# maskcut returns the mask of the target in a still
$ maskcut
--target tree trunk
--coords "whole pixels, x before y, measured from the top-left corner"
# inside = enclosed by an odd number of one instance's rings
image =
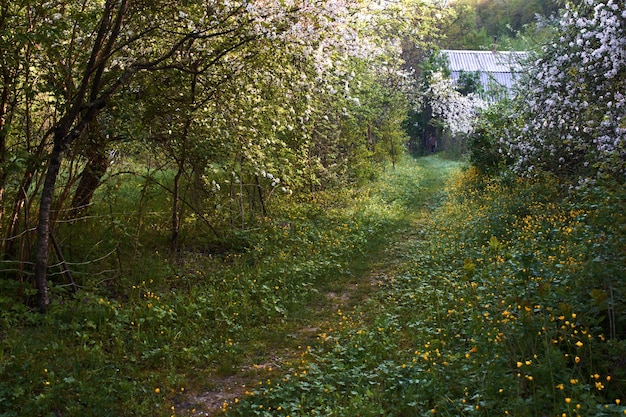
[[[176,158],[178,163],[178,169],[174,179],[172,214],[172,233],[170,249],[173,257],[175,257],[178,249],[178,244],[180,229],[180,180],[183,174],[187,158],[187,145],[193,121],[193,109],[195,109],[197,81],[198,81],[198,74],[195,68],[191,78],[190,87],[189,110],[190,112],[187,116],[183,130],[181,139],[182,145],[182,151],[180,158]]]
[[[267,216],[267,213],[261,185],[259,180],[258,175],[255,175],[256,186],[262,210],[262,213],[263,217]]]
[[[109,164],[109,160],[105,150],[101,145],[88,150],[89,155],[87,163],[80,175],[80,179],[72,200],[71,209],[71,217],[75,218],[88,207],[97,188],[100,186],[102,178],[105,174]]]
[[[0,101],[0,224],[2,224],[4,209],[4,198],[3,200],[5,182],[8,174],[6,170],[6,156],[7,120],[7,115],[9,95],[9,82],[8,84],[9,76],[5,73],[3,77],[4,83]]]
[[[62,160],[62,155],[65,148],[63,141],[64,134],[61,138],[55,137],[55,143],[51,154],[42,192],[39,212],[37,232],[37,246],[35,264],[35,284],[38,294],[37,303],[42,312],[46,312],[49,305],[49,301],[47,279],[47,272],[49,249],[49,238],[51,231],[50,227],[51,217],[51,210],[55,187]]]
[[[7,221],[6,230],[4,237],[4,253],[9,258],[14,259],[16,255],[17,236],[21,233],[18,229],[20,221],[28,210],[30,203],[28,191],[31,187],[36,175],[40,175],[37,168],[36,164],[31,163],[24,174],[13,203],[11,212]],[[28,230],[28,222],[25,218],[25,224],[24,231]]]
[[[178,241],[180,229],[180,209],[179,205],[180,193],[180,179],[182,175],[183,171],[183,163],[179,162],[178,170],[174,178],[172,197],[173,201],[172,206],[172,233],[170,245],[170,248],[172,256],[175,257],[178,249]]]

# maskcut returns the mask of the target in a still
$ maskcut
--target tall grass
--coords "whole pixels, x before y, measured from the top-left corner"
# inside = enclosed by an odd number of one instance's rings
[[[294,351],[306,336],[299,333],[301,329],[324,320],[329,301],[325,293],[357,279],[367,267],[371,255],[381,250],[388,238],[405,221],[400,208],[412,195],[388,184],[383,198],[377,187],[339,190],[296,197],[272,209],[275,216],[259,220],[256,229],[242,232],[239,237],[244,243],[227,252],[214,255],[202,251],[182,252],[175,263],[159,244],[167,246],[160,215],[156,211],[164,201],[158,193],[141,192],[145,210],[113,222],[100,245],[107,249],[83,247],[86,253],[92,250],[114,251],[105,262],[120,262],[122,275],[104,279],[93,265],[87,265],[77,280],[80,290],[72,296],[64,284],[51,279],[52,307],[47,315],[30,312],[14,298],[4,297],[0,319],[0,416],[52,415],[75,416],[158,416],[184,412],[187,394],[210,390],[209,376],[235,374],[279,348]],[[63,236],[86,242],[95,234],[89,222],[76,222],[65,227]],[[129,183],[119,189],[124,195],[108,196],[111,214],[122,212],[127,199],[137,195],[128,187],[141,189],[141,184]],[[416,185],[420,178],[405,174],[404,183]],[[130,227],[140,213],[143,223]],[[104,216],[107,210],[94,211]],[[147,235],[155,236],[144,244]]]
[[[623,203],[625,195],[622,189],[607,187],[583,191],[565,190],[550,177],[533,180],[481,178],[474,169],[466,171],[449,184],[446,200],[425,219],[403,247],[401,264],[384,278],[384,289],[376,299],[354,311],[338,311],[342,325],[319,335],[320,346],[307,350],[306,361],[280,380],[268,381],[230,410],[228,415],[306,416],[413,416],[422,415],[607,416],[625,413],[626,349],[624,319],[625,244]],[[362,320],[364,310],[372,319]]]

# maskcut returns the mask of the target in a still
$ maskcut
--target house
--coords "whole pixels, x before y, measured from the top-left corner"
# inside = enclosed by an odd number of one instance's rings
[[[504,52],[496,51],[494,47],[494,51],[458,50],[440,50],[441,54],[447,58],[451,79],[457,83],[462,73],[477,73],[479,77],[482,89],[479,93],[483,99],[490,101],[496,101],[505,97],[512,97],[515,83],[519,75],[521,68],[521,64],[527,57],[527,52]]]

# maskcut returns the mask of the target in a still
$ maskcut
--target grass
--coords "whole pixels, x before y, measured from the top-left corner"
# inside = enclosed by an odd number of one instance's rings
[[[335,303],[355,303],[370,296],[371,289],[358,283],[361,276],[369,267],[371,254],[378,253],[405,220],[401,208],[411,194],[386,183],[383,197],[376,187],[300,196],[276,208],[281,213],[261,221],[258,228],[244,235],[245,244],[221,256],[207,256],[200,253],[183,253],[176,264],[157,248],[163,223],[157,213],[159,194],[152,195],[147,201],[141,226],[126,225],[123,218],[112,222],[106,232],[111,234],[99,243],[106,254],[118,245],[117,254],[126,274],[103,281],[95,265],[89,265],[76,274],[82,289],[72,297],[63,282],[51,279],[52,306],[46,316],[28,311],[9,287],[12,281],[1,281],[7,294],[2,300],[0,366],[0,416],[43,415],[121,415],[148,416],[192,413],[188,399],[214,389],[231,377],[239,378],[241,383],[275,372],[282,362],[292,361],[307,344],[315,342],[315,327],[334,320]],[[68,225],[64,233],[76,242],[89,242],[89,236],[98,234],[90,223]],[[104,203],[116,200],[111,212],[122,210],[123,197],[109,197]],[[140,186],[127,183],[121,190],[127,191]],[[418,178],[403,178],[417,186]],[[265,366],[274,358],[278,366]],[[350,300],[341,299],[348,290]],[[138,244],[140,232],[145,244]],[[146,243],[147,234],[155,237]],[[114,262],[114,255],[104,262]]]
[[[482,178],[469,169],[448,186],[447,197],[427,219],[423,217],[413,237],[401,245],[401,261],[386,275],[383,288],[369,303],[351,311],[340,311],[340,326],[319,336],[319,345],[307,351],[307,360],[280,379],[266,382],[226,413],[230,416],[264,415],[269,416],[406,416],[431,415],[597,416],[624,415],[626,350],[623,313],[624,253],[624,213],[615,209],[624,201],[623,191],[609,187],[593,191],[565,191],[549,177],[536,180]]]
[[[431,157],[406,160],[366,187],[295,197],[290,204],[273,207],[274,217],[261,220],[259,228],[241,237],[246,243],[220,257],[188,252],[175,264],[151,247],[132,248],[138,263],[127,262],[124,269],[130,274],[102,286],[98,276],[84,278],[82,292],[71,298],[61,284],[52,286],[53,306],[46,316],[30,312],[7,296],[0,299],[0,416],[121,416],[179,416],[223,410],[227,416],[274,416],[559,415],[623,415],[625,411],[626,315],[624,309],[624,193],[618,186],[566,192],[549,177],[535,180],[485,179],[453,162]]]

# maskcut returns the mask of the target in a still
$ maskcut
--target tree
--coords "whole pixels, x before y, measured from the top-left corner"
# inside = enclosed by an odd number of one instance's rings
[[[544,170],[550,171],[561,177],[584,182],[605,178],[612,178],[623,184],[626,175],[625,114],[626,98],[624,94],[626,87],[626,10],[623,3],[610,0],[605,3],[598,1],[588,1],[576,8],[568,7],[560,22],[560,30],[555,39],[544,46],[539,54],[530,64],[528,78],[521,88],[516,108],[524,122],[518,129],[512,127],[511,136],[500,138],[501,152],[513,161],[512,170],[521,174],[531,174],[535,171]]]
[[[3,56],[2,73],[5,83],[2,95],[0,145],[0,207],[6,207],[5,190],[10,189],[15,198],[11,215],[0,217],[6,227],[5,256],[12,259],[19,245],[21,263],[32,249],[30,229],[36,223],[35,278],[40,309],[45,310],[49,303],[47,292],[48,247],[60,215],[74,219],[91,204],[97,190],[124,149],[143,148],[137,155],[150,153],[158,158],[163,174],[162,188],[171,194],[170,250],[177,253],[185,209],[210,226],[228,219],[231,227],[244,229],[255,216],[270,213],[269,200],[280,194],[360,177],[380,161],[395,157],[406,138],[396,126],[415,91],[411,65],[402,66],[402,45],[398,37],[426,51],[441,10],[422,1],[405,0],[383,7],[374,1],[322,0],[311,2],[185,2],[110,0],[85,0],[81,2],[59,1],[36,5],[28,1],[1,2],[0,40],[8,53]],[[30,220],[30,205],[39,205],[36,222]]]
[[[169,4],[154,3],[149,6],[124,0],[107,0],[104,4],[84,3],[79,10],[60,5],[59,12],[51,15],[58,38],[53,38],[46,51],[49,62],[54,62],[61,52],[61,45],[66,44],[69,48],[68,56],[61,57],[59,72],[50,72],[57,98],[59,118],[49,130],[53,140],[40,199],[37,230],[37,246],[35,260],[35,282],[38,293],[38,305],[43,311],[48,307],[47,280],[48,249],[51,230],[51,212],[57,178],[61,168],[63,157],[109,104],[114,96],[139,72],[179,68],[178,54],[187,45],[216,38],[226,34],[231,35],[232,43],[215,53],[217,60],[255,36],[240,31],[250,23],[243,6],[225,7],[221,10],[208,8],[204,11],[206,20],[190,21],[187,13]],[[74,27],[64,24],[63,13],[69,14]],[[146,19],[145,12],[150,12],[152,20]],[[232,26],[224,27],[224,22],[233,22]]]

